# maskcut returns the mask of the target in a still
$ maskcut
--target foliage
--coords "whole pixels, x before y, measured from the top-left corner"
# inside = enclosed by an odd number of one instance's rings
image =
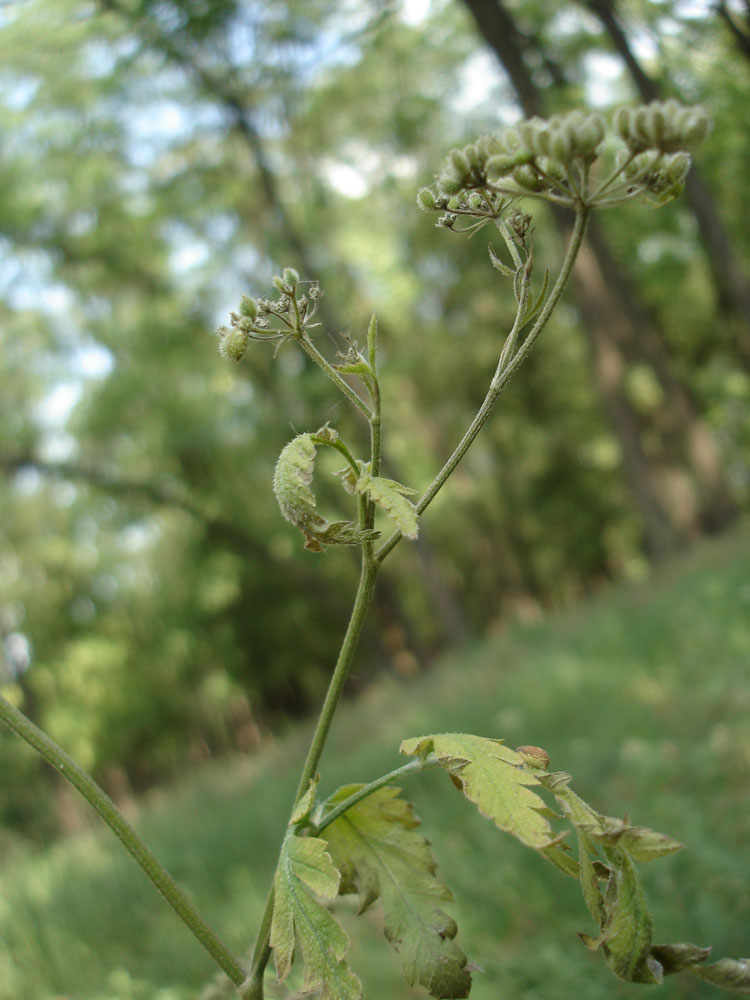
[[[366,420],[369,428],[369,458],[359,460],[330,426],[298,436],[281,451],[273,486],[283,515],[304,533],[307,549],[324,554],[328,546],[358,544],[361,548],[360,578],[346,630],[304,765],[248,970],[237,959],[111,801],[81,766],[10,702],[0,696],[0,714],[5,723],[63,775],[97,811],[244,1000],[263,1000],[266,968],[273,952],[279,982],[289,977],[297,942],[304,972],[303,993],[319,988],[324,998],[360,999],[362,985],[345,960],[349,937],[319,899],[331,903],[342,889],[358,887],[365,906],[380,894],[386,909],[386,935],[401,948],[407,982],[423,984],[435,998],[468,997],[472,982],[464,954],[453,942],[457,925],[431,904],[430,895],[446,900],[447,890],[434,880],[435,865],[423,840],[406,832],[415,825],[408,804],[394,816],[392,798],[382,790],[405,774],[440,766],[488,818],[581,883],[585,901],[601,933],[582,937],[591,950],[601,948],[612,972],[625,982],[660,983],[665,975],[685,971],[736,993],[750,990],[748,963],[741,959],[703,965],[710,950],[687,944],[653,946],[651,917],[634,863],[669,855],[683,846],[665,835],[598,813],[570,789],[568,774],[546,772],[550,756],[537,746],[508,751],[500,741],[455,732],[405,740],[400,749],[416,761],[316,806],[317,770],[363,627],[381,564],[403,539],[417,536],[417,522],[456,470],[493,411],[501,394],[546,326],[572,273],[591,213],[648,194],[660,205],[681,194],[690,164],[689,150],[708,133],[706,113],[670,101],[615,113],[614,129],[624,145],[612,159],[603,117],[575,112],[547,121],[536,117],[450,152],[434,188],[421,188],[417,200],[422,210],[439,212],[438,227],[455,231],[459,219],[469,220],[468,233],[492,223],[505,244],[508,264],[491,248],[491,265],[512,280],[516,309],[484,399],[452,454],[414,505],[404,497],[410,490],[380,475],[383,454],[381,385],[376,317],[369,322],[365,353],[353,341],[341,364],[331,364],[315,343],[320,288],[315,284],[305,296],[298,272],[291,266],[273,278],[278,300],[243,298],[230,326],[218,328],[221,355],[233,362],[242,361],[251,341],[291,342],[313,361]],[[533,218],[516,207],[520,200],[536,200],[573,211],[575,224],[553,283],[546,272],[536,293]],[[338,450],[348,462],[340,483],[357,501],[356,520],[330,523],[319,514],[311,487],[316,454],[321,446]],[[549,791],[578,835],[578,865],[567,855],[566,830],[555,831],[548,820],[558,818],[535,789]],[[376,549],[375,515],[380,508],[396,523],[396,531]],[[337,867],[322,836],[332,826]]]
[[[437,254],[430,220],[403,210],[418,184],[429,183],[443,149],[514,119],[505,81],[482,51],[461,4],[436,3],[422,24],[377,4],[33,1],[2,9],[2,358],[2,632],[28,641],[32,667],[21,677],[2,675],[15,702],[75,751],[113,794],[148,787],[198,759],[254,747],[264,732],[310,710],[322,693],[355,571],[345,558],[314,567],[275,512],[260,501],[277,455],[291,435],[330,419],[346,441],[355,437],[358,417],[328,410],[318,370],[280,344],[279,365],[259,356],[242,380],[199,346],[242,286],[258,297],[270,283],[275,260],[286,259],[329,290],[317,316],[325,331],[364,329],[376,298],[390,375],[383,390],[392,439],[386,476],[421,491],[450,450],[454,428],[471,417],[498,335],[513,311],[513,296],[487,287],[482,240]],[[403,552],[404,577],[390,575],[376,600],[384,631],[370,625],[358,674],[426,665],[443,642],[512,620],[517,608],[559,607],[613,577],[646,572],[639,517],[622,478],[620,444],[600,407],[575,306],[571,303],[555,316],[497,419],[454,480],[456,503],[436,505],[417,552]],[[722,318],[688,206],[681,199],[632,223],[625,212],[602,216],[620,261],[666,336],[672,371],[686,382],[704,418],[719,432],[726,476],[740,504],[747,498],[747,375],[738,362],[736,328]],[[719,20],[665,4],[622,11],[628,28],[645,32],[668,79],[667,94],[704,102],[718,122],[700,163],[740,258],[747,257],[743,64]],[[510,4],[543,58],[534,71],[556,113],[594,91],[597,103],[631,98],[626,76],[602,83],[591,68],[612,46],[590,15],[568,4],[551,18],[547,4]],[[5,821],[40,839],[59,824],[48,808],[59,788],[3,735],[0,756],[13,781],[0,806]],[[651,366],[628,361],[627,389],[642,416],[641,443],[649,454],[665,420]],[[677,448],[672,463],[654,474],[676,497],[684,496],[683,456]],[[537,244],[540,276],[554,259],[554,238],[542,213]],[[337,490],[321,476],[320,510],[337,508]],[[313,589],[325,597],[314,612],[306,598]]]
[[[431,673],[398,685],[385,675],[363,697],[343,706],[323,762],[329,791],[354,774],[364,780],[396,766],[398,734],[455,726],[482,733],[506,732],[514,744],[531,735],[576,773],[576,787],[606,813],[637,800],[638,818],[659,829],[679,830],[690,848],[642,869],[655,923],[674,939],[714,943],[718,954],[745,954],[748,790],[743,767],[750,745],[747,722],[746,619],[750,596],[744,592],[750,537],[746,525],[701,546],[650,581],[607,588],[574,611],[511,630],[446,657]],[[183,1000],[198,996],[210,972],[210,959],[190,944],[180,923],[152,902],[150,886],[134,877],[132,865],[106,830],[91,830],[38,851],[7,837],[0,869],[0,998],[68,996],[89,1000],[160,997],[170,989]],[[501,851],[496,828],[467,805],[441,771],[425,772],[408,790],[433,838],[439,881],[450,883],[457,901],[449,907],[461,931],[456,939],[486,971],[474,975],[473,998],[542,994],[550,1000],[630,996],[633,988],[614,980],[587,949],[575,946],[576,932],[589,930],[576,880],[544,876],[545,860],[507,838]],[[140,802],[138,828],[236,948],[243,949],[260,916],[269,865],[288,819],[288,803],[295,790],[300,733],[293,731],[255,757],[208,763],[174,789]],[[373,927],[379,916],[354,918],[343,896],[336,910],[352,940],[353,960],[367,996],[409,996],[398,961],[389,961],[388,946]],[[684,1000],[719,995],[694,977],[669,976],[658,996]],[[711,890],[698,898],[693,887],[710,883]],[[38,941],[44,941],[46,962],[39,963]],[[257,802],[263,802],[264,822],[257,824]]]

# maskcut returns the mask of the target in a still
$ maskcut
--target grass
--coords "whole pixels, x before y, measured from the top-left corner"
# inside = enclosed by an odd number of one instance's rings
[[[546,747],[554,768],[572,772],[576,789],[603,812],[631,818],[682,839],[690,850],[642,868],[658,940],[713,944],[715,958],[750,953],[750,527],[746,524],[730,535],[700,547],[644,584],[615,587],[571,613],[507,633],[448,656],[439,668],[408,683],[384,680],[342,711],[321,766],[324,792],[350,780],[368,780],[398,764],[397,747],[403,737],[439,731],[463,730]],[[0,867],[0,1000],[194,1000],[214,973],[210,962],[104,830],[53,843],[44,853],[13,846]],[[472,1000],[594,1000],[631,997],[647,988],[618,983],[598,956],[580,945],[576,932],[593,930],[576,885],[480,817],[441,773],[431,772],[411,781],[405,793],[415,801],[438,860],[440,875],[453,888],[460,944],[484,971],[476,974]],[[255,759],[213,763],[186,783],[141,805],[136,825],[234,948],[243,954],[252,942],[308,734],[301,728]],[[349,955],[370,1000],[409,1000],[426,994],[407,988],[380,932],[378,909],[356,918],[351,900],[342,900],[340,914],[354,941]],[[718,990],[681,975],[654,989],[660,998],[719,997]]]

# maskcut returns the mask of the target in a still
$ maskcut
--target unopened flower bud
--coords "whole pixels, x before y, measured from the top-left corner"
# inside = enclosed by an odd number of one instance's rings
[[[220,328],[217,332],[220,337],[220,342],[219,349],[222,356],[230,360],[237,362],[241,361],[245,356],[250,338],[247,332],[237,328]]]
[[[417,194],[417,203],[420,209],[424,211],[430,211],[436,209],[436,197],[432,190],[427,187],[422,187]]]
[[[538,192],[545,186],[534,167],[529,164],[525,164],[515,168],[512,174],[513,179],[518,186],[529,192]]]
[[[258,312],[257,303],[253,298],[247,295],[242,295],[240,306],[240,314],[250,320],[256,320]]]
[[[471,168],[468,159],[462,150],[455,149],[450,152],[448,157],[450,165],[457,176],[464,176],[468,174]]]
[[[487,175],[490,180],[497,180],[506,176],[511,173],[519,163],[517,154],[506,154],[495,155],[489,158],[486,164],[486,171]]]
[[[613,119],[613,126],[615,131],[621,139],[626,142],[628,141],[630,134],[631,109],[624,107],[616,108]]]
[[[569,129],[563,128],[554,131],[550,138],[549,148],[551,157],[552,157],[562,164],[566,164],[570,161],[573,150],[573,140]]]
[[[299,282],[300,278],[299,274],[295,268],[288,267],[283,270],[283,279],[284,283],[288,288],[293,289],[296,287]]]

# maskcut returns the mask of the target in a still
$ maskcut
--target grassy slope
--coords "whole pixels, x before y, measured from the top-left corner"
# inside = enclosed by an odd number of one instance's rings
[[[554,768],[572,771],[577,789],[600,810],[669,832],[688,844],[689,851],[643,868],[658,940],[714,944],[716,957],[750,953],[750,530],[747,526],[675,563],[646,586],[617,588],[566,616],[507,634],[446,659],[439,669],[410,683],[381,682],[341,713],[322,766],[324,791],[350,780],[366,780],[396,765],[400,738],[434,731],[463,730],[546,747]],[[0,870],[0,1000],[189,1000],[213,971],[202,953],[107,834],[98,832],[53,846],[43,854],[13,853]],[[455,892],[460,943],[485,972],[476,976],[472,1000],[595,1000],[633,996],[647,988],[621,984],[577,941],[576,932],[593,930],[575,884],[483,820],[440,773],[430,773],[412,782],[406,793],[416,801],[445,879]],[[137,824],[237,951],[247,948],[259,915],[307,734],[296,730],[259,760],[209,766],[190,782],[143,809]],[[378,929],[377,911],[355,920],[349,900],[340,909],[354,940],[351,956],[371,1000],[402,1000],[425,995],[405,986]],[[682,975],[657,991],[662,998],[719,997],[719,992]]]

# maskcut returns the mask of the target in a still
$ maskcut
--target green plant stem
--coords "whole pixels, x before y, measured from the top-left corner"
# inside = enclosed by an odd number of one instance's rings
[[[416,505],[417,513],[421,515],[442,488],[461,460],[491,413],[499,397],[509,380],[526,357],[534,343],[545,326],[558,302],[568,281],[583,240],[589,215],[588,206],[581,204],[577,208],[574,228],[560,273],[539,316],[514,356],[506,362],[502,356],[485,398],[471,424],[448,460],[429,486]],[[404,537],[400,531],[396,531],[375,553],[375,559],[380,564]],[[519,308],[513,330],[509,333],[509,339],[517,335],[517,325],[524,312]]]
[[[318,350],[308,336],[304,334],[296,339],[300,346],[311,359],[318,365],[340,390],[364,415],[370,421],[372,417],[371,411],[365,402],[350,386]]]
[[[378,570],[378,564],[372,556],[372,544],[365,544],[363,551],[360,579],[351,615],[322,709],[315,729],[294,800],[294,807],[309,788],[310,782],[314,779],[335,712],[339,702],[371,599]],[[242,994],[245,1000],[263,1000],[263,975],[271,953],[269,942],[273,910],[273,888],[270,889],[252,957],[248,991]]]
[[[171,876],[119,810],[115,804],[87,773],[58,745],[21,712],[0,695],[0,718],[20,737],[31,746],[79,791],[119,839],[147,877],[194,936],[238,989],[246,982],[246,973],[215,932],[203,919]]]
[[[351,808],[380,789],[411,774],[433,767],[440,766],[440,761],[433,757],[429,757],[424,760],[414,760],[364,785],[330,810],[315,828],[315,834],[319,835],[323,830]]]

